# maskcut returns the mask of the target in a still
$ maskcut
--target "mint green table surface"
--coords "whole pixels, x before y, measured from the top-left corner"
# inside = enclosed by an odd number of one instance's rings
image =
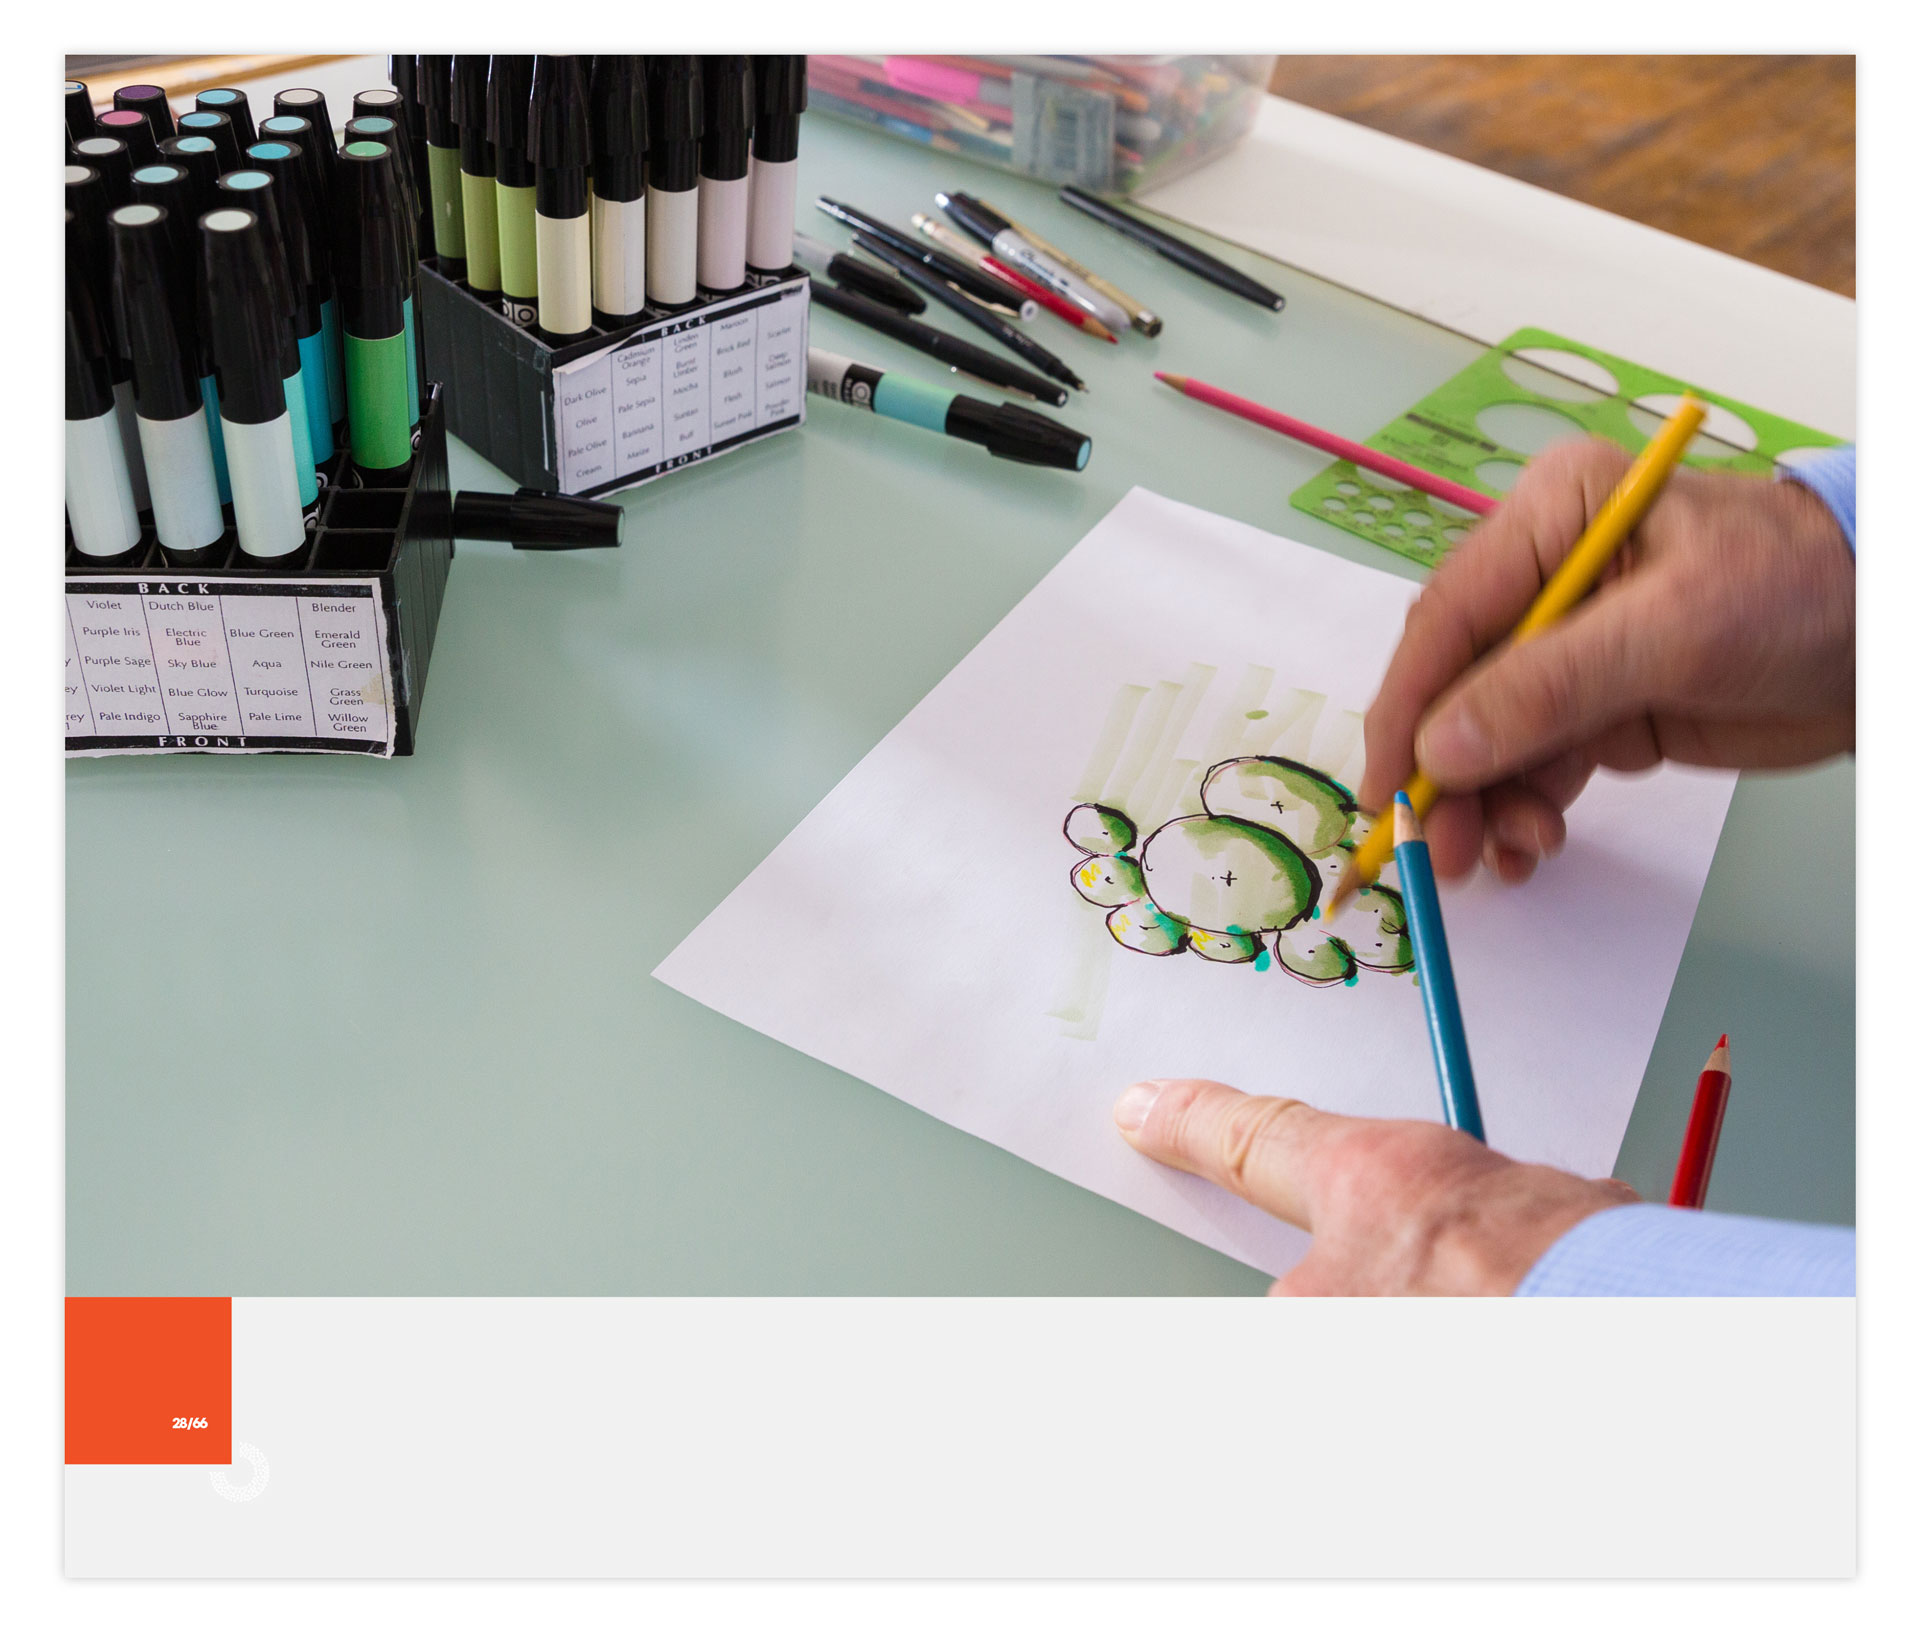
[[[450,581],[412,759],[167,757],[74,763],[68,769],[67,1273],[70,1294],[1254,1293],[1264,1277],[692,1003],[648,972],[1130,487],[1138,484],[1411,577],[1412,566],[1288,507],[1322,456],[1166,392],[1151,369],[1189,371],[1356,437],[1369,434],[1471,360],[1474,343],[1295,270],[1222,249],[1289,296],[1278,318],[1211,288],[1060,207],[1047,189],[810,115],[802,150],[802,199],[827,191],[902,223],[942,186],[976,190],[1106,269],[1165,316],[1163,336],[1099,346],[1048,320],[1038,329],[1092,384],[1062,415],[1095,438],[1085,475],[1028,470],[961,443],[816,400],[802,429],[627,494],[627,544],[617,552],[544,557],[462,542]],[[1737,1076],[1711,1200],[1723,1209],[1850,1222],[1853,1202],[1853,775],[1850,764],[1739,788],[1617,1169],[1650,1196],[1663,1197],[1698,1067],[1722,1028],[1732,1032]],[[813,343],[932,378],[927,359],[817,311]],[[456,446],[455,486],[508,487],[501,474]],[[747,968],[791,954],[769,944],[740,950]],[[842,246],[847,235],[821,215],[806,230]]]

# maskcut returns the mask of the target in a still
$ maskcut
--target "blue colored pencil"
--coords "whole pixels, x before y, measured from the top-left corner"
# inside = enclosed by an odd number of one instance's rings
[[[1420,822],[1405,791],[1396,794],[1394,810],[1395,858],[1427,1020],[1445,1119],[1450,1126],[1485,1141],[1471,1064],[1429,851]]]

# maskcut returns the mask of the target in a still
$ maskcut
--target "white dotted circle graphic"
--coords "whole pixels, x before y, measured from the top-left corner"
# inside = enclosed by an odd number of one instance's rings
[[[260,1449],[248,1442],[236,1440],[233,1444],[234,1468],[244,1461],[251,1469],[251,1476],[244,1485],[234,1483],[229,1477],[229,1469],[217,1468],[210,1471],[210,1482],[215,1493],[230,1502],[244,1502],[256,1499],[267,1488],[270,1472],[268,1459]]]

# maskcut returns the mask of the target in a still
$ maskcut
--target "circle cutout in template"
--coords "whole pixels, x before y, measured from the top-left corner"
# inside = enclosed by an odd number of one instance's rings
[[[1362,509],[1353,512],[1349,519],[1358,525],[1371,527],[1375,522],[1376,518],[1373,511]]]
[[[1365,480],[1373,489],[1394,492],[1406,492],[1411,490],[1408,484],[1390,476],[1369,469],[1365,474]]]
[[[1344,500],[1330,496],[1322,500],[1323,509],[1334,512],[1342,512],[1347,508]]]
[[[1336,484],[1335,492],[1343,497],[1350,498],[1355,496],[1361,491],[1355,483],[1348,481],[1343,481]]]
[[[1420,529],[1426,529],[1432,525],[1432,518],[1425,512],[1418,510],[1410,510],[1402,514],[1401,520],[1409,527]]]
[[[1381,529],[1385,535],[1396,539],[1404,536],[1404,528],[1394,524],[1387,524]]]
[[[1716,404],[1708,404],[1705,420],[1686,450],[1686,455],[1714,459],[1731,459],[1756,450],[1758,433],[1740,416]],[[1643,396],[1628,407],[1629,419],[1636,429],[1651,437],[1680,404],[1680,396],[1671,392]]]
[[[1558,410],[1531,403],[1506,402],[1489,405],[1478,413],[1476,424],[1484,434],[1502,446],[1530,456],[1538,454],[1554,443],[1584,434],[1583,428],[1569,416]]]
[[[1776,464],[1791,470],[1798,470],[1810,463],[1835,451],[1834,448],[1805,446],[1785,450],[1776,456]]]
[[[1499,492],[1508,492],[1524,467],[1507,460],[1496,459],[1486,461],[1477,466],[1475,473],[1479,480]]]
[[[1376,511],[1383,513],[1391,511],[1395,508],[1393,500],[1383,495],[1376,495],[1368,500],[1369,506]]]
[[[1589,402],[1617,395],[1620,387],[1614,375],[1603,365],[1580,354],[1560,349],[1531,347],[1519,349],[1502,359],[1502,370],[1513,383],[1537,395],[1570,402]]]

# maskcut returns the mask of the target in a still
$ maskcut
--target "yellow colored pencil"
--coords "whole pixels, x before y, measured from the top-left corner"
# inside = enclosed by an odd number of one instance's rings
[[[1639,455],[1548,582],[1509,639],[1516,645],[1539,635],[1569,613],[1590,590],[1664,486],[1706,414],[1705,405],[1689,393]],[[1393,852],[1393,823],[1384,819],[1377,821],[1328,899],[1324,917],[1329,920],[1349,896],[1374,882]],[[1424,772],[1417,769],[1405,790],[1417,815],[1424,820],[1440,792]]]

